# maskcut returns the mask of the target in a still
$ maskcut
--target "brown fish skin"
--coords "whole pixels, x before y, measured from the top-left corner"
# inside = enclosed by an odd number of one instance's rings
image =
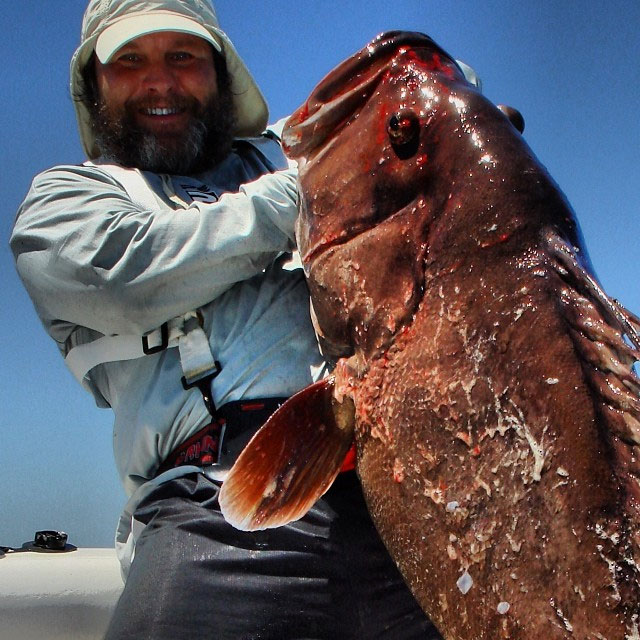
[[[332,352],[346,356],[336,367],[337,396],[348,395],[355,404],[359,475],[376,525],[414,594],[446,639],[517,638],[604,638],[614,640],[639,639],[640,581],[638,451],[640,420],[638,381],[631,367],[638,354],[624,342],[623,334],[638,343],[636,319],[596,289],[572,211],[562,194],[507,118],[465,81],[449,55],[421,34],[384,34],[329,75],[289,122],[284,137],[290,156],[300,161],[301,208],[299,242],[322,340]]]

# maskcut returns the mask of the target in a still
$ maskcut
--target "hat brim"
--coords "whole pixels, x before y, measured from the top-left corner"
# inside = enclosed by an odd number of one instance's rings
[[[95,49],[96,55],[101,63],[107,64],[118,50],[130,42],[144,35],[165,31],[185,33],[200,37],[207,41],[221,54],[222,46],[205,27],[188,17],[169,12],[156,12],[125,16],[107,27],[97,38]]]

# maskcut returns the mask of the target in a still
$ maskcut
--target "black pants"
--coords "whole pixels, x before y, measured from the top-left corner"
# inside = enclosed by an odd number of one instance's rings
[[[147,524],[140,536],[130,574],[106,636],[107,640],[151,639],[156,640],[373,640],[437,639],[441,637],[417,605],[389,557],[370,520],[355,472],[341,474],[332,488],[301,521],[276,529],[253,533],[240,532],[226,523],[218,510],[218,486],[197,473],[159,486],[137,509],[135,518]]]

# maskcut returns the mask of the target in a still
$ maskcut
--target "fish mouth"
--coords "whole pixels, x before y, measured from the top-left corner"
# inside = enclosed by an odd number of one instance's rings
[[[322,256],[334,249],[345,246],[356,239],[379,226],[380,222],[391,221],[397,216],[401,215],[404,211],[404,207],[400,207],[393,215],[389,216],[382,220],[375,218],[368,219],[364,221],[354,229],[353,227],[348,233],[344,230],[337,236],[320,240],[305,250],[300,250],[301,259],[304,265],[309,265]],[[303,241],[298,243],[303,246]]]
[[[301,254],[301,260],[306,273],[308,274],[313,264],[326,255],[333,249],[335,249],[346,244],[350,239],[343,242],[324,243],[313,248],[304,254]]]
[[[343,228],[330,235],[319,236],[315,242],[309,242],[309,234],[305,234],[302,229],[302,224],[299,217],[298,227],[296,231],[301,259],[306,270],[315,261],[332,251],[344,247],[369,233],[378,233],[383,237],[387,227],[399,225],[404,228],[408,209],[423,209],[430,206],[421,193],[415,193],[406,201],[393,200],[397,203],[392,214],[385,212],[376,212],[368,217],[352,223],[348,229]]]

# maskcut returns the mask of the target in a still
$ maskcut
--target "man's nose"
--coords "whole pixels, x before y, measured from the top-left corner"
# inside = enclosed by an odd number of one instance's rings
[[[156,92],[160,94],[164,94],[176,87],[176,78],[174,70],[165,62],[160,61],[149,64],[145,70],[143,81],[143,86],[147,91]]]

